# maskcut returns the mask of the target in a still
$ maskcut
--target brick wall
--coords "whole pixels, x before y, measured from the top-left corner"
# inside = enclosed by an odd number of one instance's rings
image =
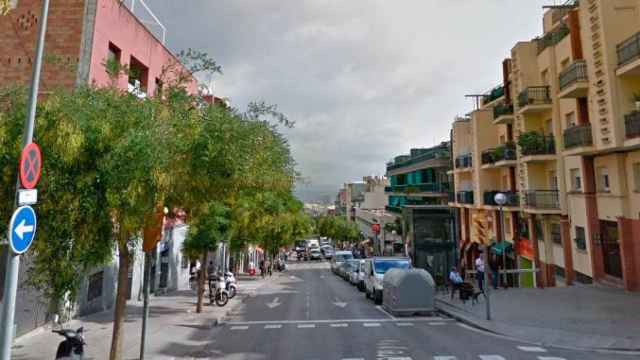
[[[41,91],[46,91],[58,86],[73,87],[76,79],[76,65],[79,57],[84,13],[84,0],[56,0],[51,2],[45,46],[45,61],[41,81]],[[12,11],[6,16],[0,16],[0,73],[0,86],[16,84],[29,85],[32,74],[32,67],[35,56],[35,47],[41,16],[42,0],[20,0],[16,9]]]

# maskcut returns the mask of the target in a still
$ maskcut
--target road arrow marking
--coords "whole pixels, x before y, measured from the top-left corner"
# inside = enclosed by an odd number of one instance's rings
[[[341,302],[339,299],[335,298],[333,303],[334,305],[339,307],[343,308],[348,304],[345,302]]]
[[[281,304],[278,297],[277,297],[270,303],[265,304],[271,309],[272,309],[280,305],[282,305]]]
[[[23,238],[25,233],[31,233],[35,230],[33,225],[25,225],[27,221],[23,219],[19,225],[14,230],[18,237],[22,240]]]

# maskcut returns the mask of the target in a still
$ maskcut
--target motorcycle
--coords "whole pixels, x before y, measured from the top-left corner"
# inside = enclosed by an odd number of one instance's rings
[[[226,272],[224,278],[225,276],[225,282],[226,286],[225,287],[228,293],[230,299],[234,298],[237,292],[237,283],[234,274],[231,272]]]
[[[58,346],[55,359],[58,360],[82,360],[84,357],[84,345],[86,345],[83,334],[83,327],[81,327],[76,330],[68,329],[53,330],[51,331],[58,334],[66,338]]]
[[[209,292],[210,302],[212,305],[215,301],[215,304],[221,307],[225,306],[228,302],[229,298],[229,294],[226,288],[226,284],[224,276],[221,273],[209,279]]]

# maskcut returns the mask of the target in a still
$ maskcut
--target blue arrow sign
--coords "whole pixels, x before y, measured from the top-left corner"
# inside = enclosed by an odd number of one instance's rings
[[[28,206],[21,206],[13,214],[9,226],[9,243],[14,253],[21,254],[28,250],[35,237],[37,224],[36,214],[32,207]]]

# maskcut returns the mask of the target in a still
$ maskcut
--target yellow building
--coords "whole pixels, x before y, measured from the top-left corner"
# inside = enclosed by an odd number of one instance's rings
[[[449,204],[458,209],[458,228],[463,255],[471,244],[498,242],[498,252],[513,246],[507,268],[536,269],[531,276],[520,274],[518,286],[552,286],[582,282],[601,282],[631,290],[640,289],[640,0],[583,0],[552,7],[544,13],[542,37],[518,43],[512,48],[511,57],[503,62],[503,84],[485,95],[480,106],[466,118],[455,120],[452,131],[453,175],[456,194]],[[491,198],[495,191],[507,192],[509,202],[502,220]],[[507,243],[501,243],[499,227],[505,225]]]

